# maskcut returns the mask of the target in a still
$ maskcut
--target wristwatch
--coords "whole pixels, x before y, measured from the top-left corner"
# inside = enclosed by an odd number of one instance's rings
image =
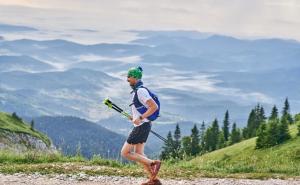
[[[139,119],[141,120],[145,119],[141,116],[139,116]]]

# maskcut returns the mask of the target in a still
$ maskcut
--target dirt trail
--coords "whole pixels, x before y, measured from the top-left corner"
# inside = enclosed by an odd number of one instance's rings
[[[25,174],[18,174],[8,175],[0,174],[0,184],[3,185],[72,185],[76,184],[81,185],[138,185],[147,180],[144,178],[127,177],[107,176],[88,176],[84,174],[73,175],[69,176],[65,175],[47,175],[33,174],[29,175]],[[281,180],[277,179],[261,180],[237,179],[229,179],[207,178],[200,178],[192,181],[186,180],[171,180],[163,179],[161,180],[163,185],[300,185],[300,180]]]

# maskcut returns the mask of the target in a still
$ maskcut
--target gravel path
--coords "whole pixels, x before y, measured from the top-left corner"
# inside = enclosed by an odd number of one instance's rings
[[[88,176],[84,174],[72,175],[47,175],[33,174],[29,175],[23,174],[18,174],[8,175],[0,174],[0,184],[3,185],[72,185],[76,184],[81,185],[138,185],[147,180],[144,178],[126,177],[106,176]],[[281,180],[277,179],[261,180],[237,179],[228,179],[206,178],[202,178],[195,180],[191,181],[185,180],[161,180],[163,185],[300,185],[300,180]]]

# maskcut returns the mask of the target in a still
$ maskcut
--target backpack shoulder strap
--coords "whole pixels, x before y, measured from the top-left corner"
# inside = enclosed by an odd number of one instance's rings
[[[139,88],[145,88],[143,86],[139,86],[139,87],[132,91],[131,93],[135,93],[134,94],[133,102],[128,106],[131,106],[136,103],[137,104],[139,105],[135,105],[139,107],[144,105],[139,101],[138,97],[138,93],[137,92]]]

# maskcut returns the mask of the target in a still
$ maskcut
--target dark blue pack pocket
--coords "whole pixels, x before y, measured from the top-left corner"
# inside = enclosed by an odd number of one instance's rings
[[[160,102],[157,96],[151,92],[151,91],[144,87],[141,88],[145,88],[149,93],[149,94],[156,103],[158,107],[158,108],[153,114],[146,118],[151,121],[152,121],[156,120],[159,116],[160,108]],[[135,93],[133,103],[135,106],[137,110],[140,114],[144,114],[147,110],[147,109],[138,99],[137,93]]]

